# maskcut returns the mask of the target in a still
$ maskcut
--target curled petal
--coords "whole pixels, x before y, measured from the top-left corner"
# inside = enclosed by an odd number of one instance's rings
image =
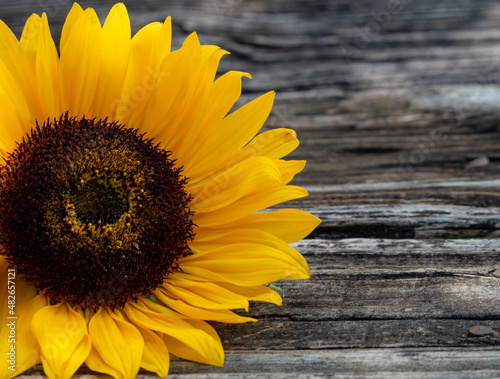
[[[224,362],[224,351],[219,337],[214,329],[208,324],[199,320],[186,320],[193,330],[202,330],[210,339],[210,349],[206,349],[202,351],[194,349],[192,345],[186,343],[186,339],[179,339],[167,334],[163,334],[163,339],[171,353],[181,358],[212,365],[222,367]]]
[[[91,345],[90,339],[87,330],[87,325],[83,316],[78,313],[65,303],[59,303],[59,304],[42,308],[34,315],[31,324],[32,331],[40,346],[42,360],[45,372],[49,378],[59,378],[63,379],[70,378],[87,358],[90,351]]]
[[[272,247],[250,243],[242,243],[221,247],[202,254],[197,254],[180,260],[180,265],[184,272],[206,280],[221,281],[243,286],[251,286],[260,285],[283,279],[306,279],[310,277],[309,270],[304,267],[302,263]]]
[[[193,323],[181,315],[163,306],[151,302],[147,300],[139,300],[137,304],[133,303],[126,304],[125,311],[127,315],[134,323],[143,327],[169,336],[169,341],[173,340],[178,341],[178,345],[186,346],[193,354],[188,356],[180,355],[173,351],[172,348],[177,351],[172,344],[165,341],[170,352],[187,359],[203,362],[220,365],[222,361],[223,353],[219,338],[205,322]]]
[[[256,319],[240,316],[226,309],[215,309],[205,308],[198,306],[194,306],[188,303],[191,297],[197,298],[197,294],[191,292],[191,296],[186,296],[180,299],[175,297],[164,289],[157,289],[154,293],[155,296],[167,306],[173,309],[183,315],[195,319],[201,319],[210,321],[214,321],[230,323],[242,323],[252,321],[257,321]]]
[[[92,342],[92,349],[89,356],[85,362],[92,370],[106,373],[116,378],[134,378],[139,370],[144,349],[144,341],[142,336],[135,326],[124,319],[107,308],[101,308],[91,319],[89,325],[89,332]]]
[[[136,327],[142,335],[144,342],[144,351],[142,356],[141,367],[149,371],[155,372],[161,377],[166,377],[168,373],[170,362],[168,348],[160,336],[154,332],[140,326],[136,325]]]
[[[262,249],[268,247],[274,249],[276,257],[282,259],[291,259],[301,266],[305,272],[309,273],[307,262],[299,252],[280,239],[264,231],[248,229],[236,229],[227,234],[208,242],[192,242],[193,249],[199,253],[185,259],[184,262],[188,261],[204,259],[214,250],[222,248],[230,249],[235,244],[247,243],[254,244],[256,240],[262,245]],[[232,250],[238,250],[235,245]],[[229,259],[233,253],[228,253]]]
[[[298,147],[299,143],[297,136],[294,130],[285,128],[276,128],[278,129],[269,130],[258,135],[247,145],[238,152],[236,156],[241,160],[247,159],[254,156],[265,156],[272,159],[278,159],[287,155],[293,151]]]

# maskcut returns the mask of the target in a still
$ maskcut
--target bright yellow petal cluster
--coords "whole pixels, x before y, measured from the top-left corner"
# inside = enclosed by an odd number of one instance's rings
[[[190,245],[193,254],[178,260],[182,270],[169,275],[150,297],[128,302],[122,309],[101,308],[94,314],[73,308],[65,303],[50,305],[46,297],[24,282],[21,274],[16,279],[15,371],[5,359],[11,349],[9,341],[7,276],[8,262],[0,255],[0,311],[2,318],[0,333],[0,378],[14,377],[41,361],[48,378],[70,378],[83,362],[91,369],[119,378],[134,378],[140,367],[166,377],[169,367],[169,353],[187,359],[219,366],[223,364],[223,349],[215,331],[206,321],[237,323],[255,320],[232,313],[231,309],[247,309],[250,299],[281,304],[281,296],[263,284],[285,279],[304,279],[310,277],[306,260],[288,244],[302,239],[318,225],[319,219],[305,212],[291,209],[259,212],[271,206],[308,195],[303,188],[287,185],[304,166],[304,161],[288,161],[281,159],[299,146],[294,130],[276,129],[257,135],[271,111],[274,93],[268,93],[229,114],[241,92],[241,77],[250,75],[240,72],[228,72],[215,80],[219,60],[226,52],[215,46],[202,46],[193,32],[178,51],[170,51],[171,30],[170,19],[147,25],[131,38],[130,23],[124,4],[114,5],[103,26],[92,8],[84,9],[75,4],[68,15],[62,32],[59,53],[50,33],[47,15],[31,15],[19,41],[4,23],[0,23],[0,155],[6,158],[35,124],[59,117],[68,110],[70,116],[102,119],[107,118],[138,130],[172,153],[189,181],[186,189],[192,196],[191,206],[196,236]]]

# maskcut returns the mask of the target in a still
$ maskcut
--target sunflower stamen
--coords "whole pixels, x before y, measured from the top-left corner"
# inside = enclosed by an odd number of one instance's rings
[[[121,193],[109,183],[109,179],[101,177],[85,182],[83,186],[73,193],[71,197],[72,201],[75,205],[76,214],[79,221],[95,224],[113,224],[117,222],[123,214],[130,208],[127,199],[129,193]],[[96,174],[99,172],[96,169]]]

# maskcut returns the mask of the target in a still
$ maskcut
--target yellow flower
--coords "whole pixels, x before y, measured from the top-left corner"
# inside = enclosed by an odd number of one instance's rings
[[[170,52],[171,27],[169,18],[163,23],[148,24],[131,39],[130,23],[124,4],[114,5],[102,27],[93,9],[84,10],[75,3],[63,27],[58,53],[45,15],[29,17],[19,42],[4,22],[0,24],[0,154],[6,162],[0,168],[0,242],[1,378],[12,377],[41,362],[49,378],[70,378],[82,364],[117,378],[134,378],[140,367],[166,377],[169,367],[169,352],[182,358],[219,366],[223,364],[223,350],[216,332],[206,321],[233,323],[256,321],[233,313],[232,309],[247,309],[250,300],[281,304],[280,296],[264,284],[283,279],[305,279],[310,273],[304,258],[288,244],[302,239],[316,227],[320,220],[305,212],[292,209],[258,212],[271,206],[307,195],[303,188],[287,185],[306,162],[281,160],[299,145],[293,130],[277,129],[257,135],[271,110],[274,94],[269,92],[229,114],[240,94],[243,72],[229,72],[214,80],[219,60],[226,52],[215,46],[201,46],[195,33],[190,35],[179,50]]]

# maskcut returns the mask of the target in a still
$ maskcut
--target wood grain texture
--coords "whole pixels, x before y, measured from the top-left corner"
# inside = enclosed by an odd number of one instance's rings
[[[467,350],[452,348],[403,348],[380,349],[298,350],[291,352],[261,352],[250,350],[227,353],[225,368],[220,368],[174,360],[169,378],[207,378],[238,379],[263,378],[267,379],[292,377],[301,379],[324,378],[380,378],[397,377],[420,378],[426,377],[439,378],[495,378],[500,368],[500,354],[496,348],[471,348]],[[24,379],[42,375],[38,369],[34,374],[18,377]],[[81,378],[94,376],[86,370],[82,370]],[[144,379],[154,377],[142,372],[137,378]]]
[[[226,350],[226,367],[217,368],[174,359],[171,365],[171,378],[331,378],[385,378],[389,377],[428,378],[500,378],[500,261],[499,227],[500,223],[500,72],[498,68],[500,53],[500,3],[493,0],[397,0],[189,0],[126,1],[134,32],[147,23],[162,20],[171,14],[174,28],[174,46],[179,46],[187,35],[196,29],[203,43],[219,45],[233,54],[223,59],[220,71],[239,70],[251,72],[253,79],[244,81],[240,105],[267,91],[277,90],[276,104],[265,128],[287,127],[295,129],[302,144],[290,157],[309,161],[305,169],[293,182],[306,187],[311,196],[279,206],[304,208],[324,219],[311,238],[293,245],[309,260],[312,276],[308,281],[276,283],[282,288],[283,307],[253,303],[248,314],[259,319],[258,323],[234,325],[214,324]],[[58,39],[71,0],[21,0],[0,3],[0,16],[19,36],[27,16],[32,12],[48,14],[54,38]],[[114,0],[81,1],[82,6],[93,6],[103,20]],[[493,332],[481,337],[471,335],[470,328],[480,325],[492,328]],[[39,366],[26,373],[28,378],[39,377],[43,372]],[[86,378],[95,375],[82,368],[76,377]],[[139,377],[151,377],[145,371]]]

